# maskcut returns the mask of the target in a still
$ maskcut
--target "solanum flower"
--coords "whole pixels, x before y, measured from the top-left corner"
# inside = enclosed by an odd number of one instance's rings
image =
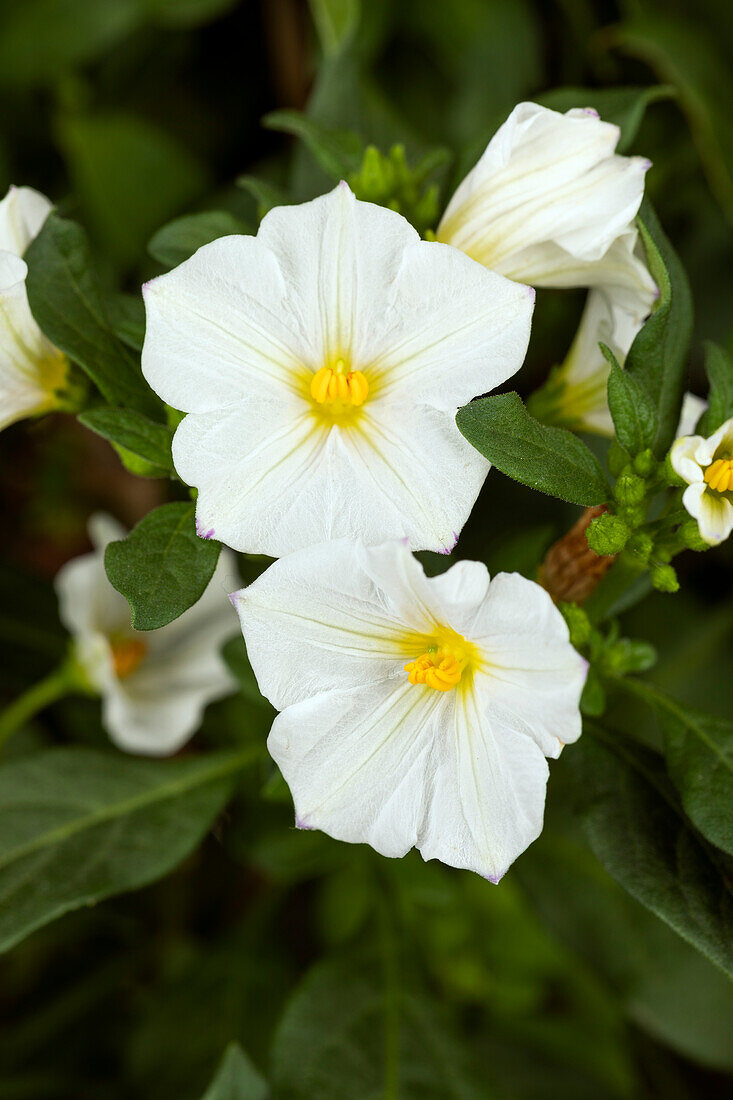
[[[22,256],[31,240],[37,235],[51,208],[49,201],[32,188],[10,188],[0,205],[0,430],[20,419],[63,407],[67,404],[68,360],[42,333],[30,312],[25,285],[27,267]]]
[[[529,336],[534,292],[486,270],[453,247],[422,240],[400,214],[356,199],[344,182],[327,195],[299,206],[276,208],[264,217],[257,236],[228,236],[204,246],[182,265],[145,286],[147,328],[142,361],[146,380],[165,401],[188,414],[177,429],[173,445],[174,463],[183,480],[198,488],[197,521],[199,532],[240,550],[277,556],[334,537],[352,537],[375,543],[391,537],[407,537],[413,549],[451,550],[490,466],[461,435],[454,422],[457,407],[502,383],[522,366]]]
[[[648,285],[651,280],[643,262],[635,255],[636,233],[633,223],[643,196],[645,174],[651,163],[644,158],[619,156],[614,151],[620,134],[617,126],[601,121],[594,109],[573,109],[563,114],[533,103],[519,103],[491,140],[480,160],[462,181],[448,205],[437,232],[438,239],[455,246],[493,270],[536,287],[627,286]]]
[[[250,586],[234,594],[250,660],[262,692],[279,711],[267,744],[292,792],[298,827],[320,829],[341,840],[367,843],[386,856],[403,856],[413,845],[427,858],[474,870],[495,882],[541,831],[548,768],[546,761],[581,734],[579,702],[587,665],[570,645],[567,626],[546,591],[518,574],[499,574],[491,582],[484,564],[463,561],[439,577],[427,578],[403,541],[371,547],[341,540],[308,548],[277,561]]]
[[[682,497],[683,505],[692,517],[697,520],[701,537],[711,545],[716,545],[727,539],[733,529],[733,417],[724,423],[707,439],[699,435],[684,436],[676,440],[670,452],[670,459],[673,469],[688,485]]]
[[[109,542],[124,537],[125,532],[110,516],[94,516],[89,526],[94,550],[65,564],[55,580],[61,620],[73,636],[73,657],[89,688],[102,696],[102,721],[113,741],[125,751],[153,755],[167,755],[179,749],[198,728],[206,704],[236,690],[236,684],[219,653],[223,643],[236,633],[236,623],[226,594],[238,577],[233,557],[224,549],[209,586],[196,604],[168,626],[140,633],[132,628],[129,604],[109,583],[104,568],[104,549]]]

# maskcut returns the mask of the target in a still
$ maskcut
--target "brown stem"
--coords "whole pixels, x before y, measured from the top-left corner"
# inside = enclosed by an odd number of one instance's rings
[[[588,598],[603,578],[615,560],[615,556],[598,556],[587,544],[585,533],[592,520],[607,511],[606,504],[586,509],[582,516],[564,536],[549,548],[539,573],[539,580],[555,601],[562,601],[582,603]]]

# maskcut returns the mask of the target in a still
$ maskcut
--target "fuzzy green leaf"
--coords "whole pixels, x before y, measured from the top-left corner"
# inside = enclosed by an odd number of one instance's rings
[[[612,416],[617,437],[622,446],[633,456],[651,447],[655,440],[658,428],[658,419],[654,403],[640,382],[630,374],[621,368],[609,348],[601,343],[601,350],[611,366],[607,387],[609,407]]]
[[[139,630],[157,629],[176,619],[200,598],[214,573],[221,547],[221,543],[197,537],[195,526],[195,506],[189,502],[163,504],[143,518],[124,540],[111,543],[105,552],[105,566],[110,583],[129,601],[132,612],[132,625]]]
[[[543,425],[527,412],[517,393],[481,398],[459,409],[456,420],[460,430],[473,446],[503,473],[536,490],[572,503],[588,506],[606,502],[610,496],[610,488],[598,460],[580,439],[567,430]]]
[[[712,434],[720,425],[733,416],[733,359],[727,351],[712,342],[707,342],[705,347],[706,352],[705,367],[710,386],[708,408],[701,419],[699,430],[705,436]]]
[[[155,233],[148,243],[148,250],[151,256],[165,266],[174,267],[187,259],[202,246],[222,236],[247,233],[251,230],[243,221],[227,211],[208,211],[178,218],[164,226]]]
[[[149,463],[159,470],[159,476],[169,475],[173,468],[171,452],[172,432],[168,426],[153,421],[134,410],[108,407],[85,411],[77,418],[84,426]]]

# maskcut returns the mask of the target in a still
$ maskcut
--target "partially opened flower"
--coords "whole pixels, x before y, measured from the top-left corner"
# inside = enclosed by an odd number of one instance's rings
[[[643,196],[645,173],[651,162],[639,157],[624,157],[614,153],[619,137],[619,127],[601,121],[593,109],[573,109],[563,114],[533,103],[520,103],[493,137],[481,158],[459,186],[448,205],[437,232],[438,239],[454,245],[493,270],[536,287],[654,285],[642,260],[635,255],[636,231],[632,225]]]
[[[51,208],[47,199],[31,188],[11,188],[0,204],[0,429],[22,418],[40,414],[65,406],[69,364],[67,359],[43,334],[31,314],[25,287],[27,268],[22,256],[29,243],[39,231]]]
[[[585,678],[585,663],[571,646],[563,618],[544,589],[516,574],[500,574],[491,581],[483,563],[461,562],[442,575],[429,580],[402,541],[370,548],[344,540],[308,548],[278,561],[247,588],[234,595],[251,663],[262,691],[279,711],[267,744],[293,794],[298,826],[321,829],[340,840],[368,843],[385,856],[402,856],[415,845],[426,858],[474,870],[495,882],[541,831],[548,768],[545,757],[558,757],[564,744],[580,736],[579,698]]]
[[[107,516],[95,516],[89,526],[95,550],[68,563],[59,571],[56,580],[61,619],[74,638],[74,657],[91,689],[101,694],[103,723],[115,744],[126,751],[161,756],[177,751],[197,730],[206,704],[236,690],[236,685],[220,654],[221,645],[237,631],[226,593],[238,579],[233,557],[224,549],[215,572],[201,599],[175,621],[158,630],[139,632],[131,627],[130,607],[124,597],[111,586],[104,569],[104,549],[109,542],[124,537],[124,530]]]
[[[264,218],[257,236],[229,236],[210,243],[173,271],[145,287],[147,327],[142,363],[147,381],[166,402],[188,413],[175,434],[173,453],[177,472],[197,490],[198,532],[244,551],[279,555],[333,537],[356,537],[374,543],[389,537],[407,537],[414,549],[450,550],[469,513],[490,466],[461,435],[455,424],[456,407],[502,383],[522,366],[529,335],[534,293],[493,273],[446,245],[422,241],[406,220],[393,211],[356,200],[346,184],[304,205],[274,209]]]
[[[726,540],[733,530],[733,417],[724,423],[707,439],[699,435],[684,436],[676,440],[670,452],[670,459],[673,469],[688,485],[683,494],[683,505],[693,518],[697,520],[701,537],[712,546]]]

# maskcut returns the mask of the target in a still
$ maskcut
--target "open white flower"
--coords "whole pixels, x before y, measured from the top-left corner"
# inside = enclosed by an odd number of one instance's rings
[[[356,199],[344,182],[329,194],[299,206],[276,208],[264,217],[257,236],[228,236],[208,244],[174,270],[145,286],[147,328],[142,363],[147,381],[166,402],[188,413],[176,431],[172,452],[182,480],[198,487],[197,518],[199,532],[240,550],[277,556],[334,537],[362,538],[369,543],[406,535],[414,549],[451,550],[490,468],[454,425],[457,407],[501,384],[521,367],[528,342],[534,292],[490,272],[449,246],[423,240],[400,214]]]
[[[727,539],[733,530],[733,417],[724,423],[707,439],[699,435],[684,436],[676,440],[670,452],[670,459],[673,469],[689,485],[683,495],[682,502],[689,514],[697,520],[702,538],[713,546]]]
[[[199,601],[171,624],[157,630],[141,632],[132,629],[129,604],[110,584],[104,568],[104,550],[109,542],[124,537],[125,531],[111,518],[100,514],[89,522],[94,551],[68,562],[55,577],[61,619],[74,638],[74,656],[91,688],[102,694],[102,722],[115,743],[126,751],[151,755],[167,755],[179,749],[198,728],[206,704],[236,690],[236,684],[219,653],[224,642],[236,633],[236,624],[226,595],[238,578],[233,556],[223,549],[212,579]]]
[[[261,690],[279,711],[267,744],[293,794],[298,827],[321,829],[340,840],[368,843],[385,856],[402,856],[414,845],[423,855],[497,880],[541,831],[548,768],[545,757],[558,757],[563,745],[580,735],[579,699],[587,665],[571,646],[563,618],[544,589],[516,574],[500,574],[491,581],[483,563],[461,561],[443,575],[428,580],[403,541],[370,548],[344,540],[307,548],[277,561],[254,583],[231,597],[239,614],[250,660]]]
[[[519,104],[491,140],[482,157],[459,186],[448,205],[437,232],[438,239],[459,248],[493,270],[536,287],[604,286],[649,284],[650,277],[642,261],[635,256],[636,231],[632,225],[643,196],[645,174],[651,163],[643,158],[618,156],[614,151],[619,137],[618,127],[600,120],[596,111],[588,108],[570,110],[564,114],[528,102]]]
[[[22,418],[41,414],[64,405],[63,391],[67,383],[68,360],[42,333],[30,312],[25,285],[27,267],[22,256],[31,240],[37,235],[51,208],[49,201],[30,187],[11,188],[0,204],[0,429]]]

